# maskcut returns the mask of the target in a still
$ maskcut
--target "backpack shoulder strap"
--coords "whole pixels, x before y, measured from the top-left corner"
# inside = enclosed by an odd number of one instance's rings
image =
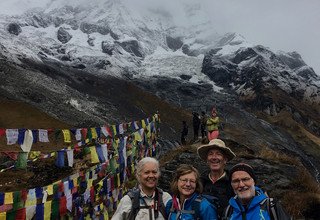
[[[269,200],[267,204],[268,208],[268,211],[270,215],[273,220],[278,220],[278,218],[276,210],[275,202],[273,198],[269,198],[268,200]]]
[[[193,214],[195,218],[193,218],[197,220],[201,219],[200,216],[201,218],[200,213],[200,206],[202,199],[203,199],[201,195],[199,195],[192,203],[192,210],[194,210],[194,213]]]
[[[128,215],[128,220],[134,220],[138,213],[140,209],[140,190],[138,188],[134,188],[130,190],[129,190],[127,194],[130,198],[132,203],[132,207],[130,213]]]
[[[271,220],[278,220],[274,198],[267,197],[267,198],[260,202],[260,206],[262,210],[265,210],[269,213]]]
[[[166,214],[165,205],[163,201],[163,190],[159,188],[157,188],[158,198],[159,201],[156,201],[160,203],[158,205],[159,209],[160,210],[158,210],[166,220],[167,215],[166,217]],[[157,215],[158,215],[158,212],[154,213]],[[159,216],[155,216],[156,218]]]
[[[225,220],[227,220],[231,215],[233,211],[233,207],[229,204],[226,208],[222,219]]]

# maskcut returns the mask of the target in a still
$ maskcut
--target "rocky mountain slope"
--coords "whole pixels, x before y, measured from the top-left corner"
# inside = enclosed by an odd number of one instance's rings
[[[320,135],[320,77],[306,64],[297,52],[275,52],[261,45],[253,45],[247,42],[243,36],[233,33],[222,35],[215,33],[211,23],[204,19],[193,19],[201,11],[196,4],[184,4],[182,8],[192,21],[188,27],[177,27],[173,14],[163,9],[156,10],[152,8],[139,13],[123,1],[106,0],[83,5],[74,1],[65,2],[54,0],[44,9],[39,8],[17,16],[0,16],[0,85],[1,97],[6,100],[22,101],[72,126],[91,126],[137,119],[149,116],[156,111],[160,111],[162,122],[161,131],[162,159],[168,150],[176,149],[180,134],[181,120],[187,120],[191,129],[191,111],[209,111],[215,105],[222,120],[222,137],[239,156],[237,160],[249,160],[258,170],[258,176],[262,178],[268,190],[274,191],[274,195],[287,199],[299,197],[288,193],[301,191],[307,195],[305,200],[311,199],[313,204],[319,205]],[[194,149],[187,149],[185,153],[172,159],[166,168],[169,176],[177,163],[197,161]],[[311,175],[312,190],[297,181],[302,172],[306,176]],[[296,216],[302,215],[296,207],[291,209]],[[199,162],[193,163],[203,170],[205,166]],[[3,118],[3,126],[8,126]]]

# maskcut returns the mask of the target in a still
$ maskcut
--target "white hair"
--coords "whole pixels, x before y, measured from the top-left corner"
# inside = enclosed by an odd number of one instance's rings
[[[157,159],[150,157],[146,157],[142,159],[137,163],[136,170],[136,176],[138,177],[140,174],[143,168],[146,163],[153,163],[155,164],[157,168],[157,171],[160,175],[159,162]]]

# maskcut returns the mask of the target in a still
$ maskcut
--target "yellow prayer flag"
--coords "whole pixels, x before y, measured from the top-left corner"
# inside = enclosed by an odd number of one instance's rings
[[[53,193],[53,185],[48,185],[46,190],[48,194],[48,195],[52,195]]]
[[[99,163],[99,159],[96,151],[95,146],[91,146],[90,148],[91,156],[91,162],[94,163]]]
[[[13,193],[11,192],[6,192],[5,195],[4,204],[13,204]]]
[[[29,154],[29,159],[33,160],[34,159],[38,158],[41,154],[41,151],[30,151]]]
[[[6,212],[1,212],[0,215],[0,220],[6,220]]]
[[[68,129],[63,129],[62,132],[63,132],[64,140],[65,143],[71,143],[71,137],[70,130]]]
[[[79,185],[78,186],[78,182],[77,178],[75,178],[71,181],[73,181],[73,185],[74,187],[78,187]]]
[[[151,136],[151,124],[149,123],[147,127],[148,132],[147,133],[147,137],[150,138]]]
[[[141,136],[139,132],[134,132],[134,137],[135,141],[137,141],[141,142],[142,140]]]
[[[92,139],[97,139],[98,135],[97,136],[96,128],[89,128],[91,129]]]
[[[104,212],[104,220],[109,220],[108,211],[106,209]]]
[[[116,135],[117,134],[116,127],[116,125],[112,125],[111,128],[112,126],[113,134]]]
[[[120,187],[120,173],[117,173],[117,187]]]
[[[146,129],[144,128],[146,128],[146,124],[144,120],[144,119],[141,120],[142,128]]]
[[[44,219],[50,219],[51,217],[51,207],[52,201],[48,201],[44,203]]]
[[[91,188],[93,185],[93,179],[88,179],[88,188]]]

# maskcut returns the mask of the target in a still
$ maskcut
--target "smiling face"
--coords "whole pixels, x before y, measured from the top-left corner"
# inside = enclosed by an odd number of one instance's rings
[[[224,156],[223,152],[220,150],[215,148],[208,150],[207,159],[207,163],[209,166],[211,171],[214,172],[222,172],[226,166],[227,160],[226,156]]]
[[[185,199],[190,197],[195,191],[197,182],[197,178],[195,173],[193,172],[186,174],[179,177],[177,185],[178,186],[178,190],[180,195],[180,199],[183,201]]]
[[[248,204],[248,203],[255,195],[255,183],[254,181],[248,173],[244,171],[237,171],[233,173],[231,179],[231,184],[233,189],[235,193],[243,204]]]
[[[158,168],[156,164],[152,162],[148,162],[146,163],[145,163],[141,171],[138,175],[138,178],[140,185],[145,193],[155,190],[158,180],[160,174]]]

